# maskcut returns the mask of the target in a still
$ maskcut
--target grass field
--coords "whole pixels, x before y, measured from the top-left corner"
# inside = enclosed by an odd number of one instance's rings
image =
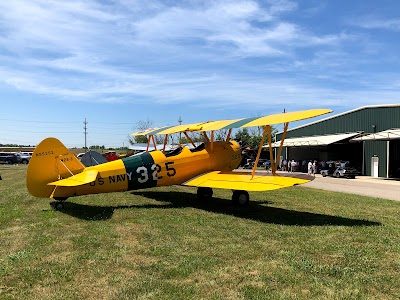
[[[208,202],[198,202],[193,188],[177,187],[79,197],[70,199],[63,212],[51,210],[49,200],[32,198],[25,188],[25,166],[0,166],[0,173],[4,179],[0,183],[0,299],[400,299],[400,203],[378,199],[297,187],[271,192],[249,194],[253,202],[246,209],[232,206],[230,191],[214,190],[215,199]]]

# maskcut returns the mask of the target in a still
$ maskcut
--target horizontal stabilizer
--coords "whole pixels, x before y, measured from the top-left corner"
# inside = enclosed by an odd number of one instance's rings
[[[57,186],[71,187],[78,186],[90,183],[95,181],[99,172],[96,170],[90,170],[88,171],[84,171],[78,174],[72,176],[68,178],[49,183],[48,184],[48,185]]]
[[[251,173],[235,172],[225,172],[215,171],[213,172],[207,173],[194,178],[182,184],[185,185],[199,187],[205,187],[227,189],[253,191],[263,191],[280,189],[306,183],[314,179],[314,177],[306,175],[300,175],[290,174],[290,176],[285,174],[262,174],[256,173],[253,179]]]

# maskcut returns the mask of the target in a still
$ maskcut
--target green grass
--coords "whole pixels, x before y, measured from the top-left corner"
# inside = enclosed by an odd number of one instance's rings
[[[400,299],[400,203],[392,201],[298,187],[263,193],[250,193],[252,202],[248,208],[236,208],[230,201],[231,191],[215,190],[213,201],[199,202],[196,198],[195,189],[182,187],[158,188],[131,192],[94,195],[69,199],[63,212],[51,210],[48,199],[32,198],[25,189],[25,166],[0,166],[0,172],[3,178],[0,182],[0,299],[313,299]]]

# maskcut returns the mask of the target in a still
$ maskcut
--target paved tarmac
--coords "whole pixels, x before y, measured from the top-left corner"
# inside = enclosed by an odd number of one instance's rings
[[[348,193],[391,200],[400,201],[400,180],[387,179],[383,178],[377,178],[366,176],[358,176],[354,179],[327,177],[323,177],[319,174],[315,174],[315,179],[300,186],[318,189]],[[307,174],[298,172],[291,173],[280,171],[276,173],[289,176],[292,175],[300,177],[307,176]],[[251,170],[238,169],[237,172],[251,172]],[[257,170],[257,173],[266,173],[264,170]],[[271,173],[267,172],[270,176]]]
[[[354,179],[323,177],[321,175],[317,174],[314,180],[301,186],[319,189],[333,191],[355,194],[386,199],[400,201],[400,181],[388,179],[368,177],[369,176],[358,176]]]

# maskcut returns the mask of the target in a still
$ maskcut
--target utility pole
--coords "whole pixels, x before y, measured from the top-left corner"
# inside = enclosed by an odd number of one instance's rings
[[[88,122],[86,121],[86,117],[84,122],[83,123],[84,125],[83,130],[84,128],[85,143],[85,154],[87,151],[87,126]]]
[[[178,120],[179,124],[180,126],[183,121],[180,115]],[[181,141],[181,131],[179,134],[179,145]]]

